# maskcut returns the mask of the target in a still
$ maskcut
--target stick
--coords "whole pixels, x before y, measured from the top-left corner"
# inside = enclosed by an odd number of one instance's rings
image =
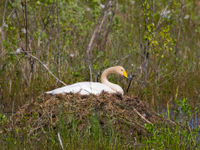
[[[62,150],[64,150],[64,149],[61,137],[59,132],[58,131],[58,136],[59,142],[61,146]]]
[[[143,116],[134,108],[132,109],[144,120],[148,123],[152,125],[154,124],[152,123]]]
[[[127,78],[130,80],[129,84],[126,91],[128,93],[130,86],[134,76],[136,75],[134,74],[129,77]],[[131,79],[129,79],[129,78],[130,78]]]
[[[126,91],[128,93],[131,83],[133,78],[131,76],[131,81],[130,79],[129,84]]]

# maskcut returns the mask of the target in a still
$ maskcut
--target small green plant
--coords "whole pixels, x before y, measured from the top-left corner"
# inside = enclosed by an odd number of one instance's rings
[[[175,99],[175,101],[178,105],[178,110],[177,108],[176,113],[180,113],[178,114],[183,113],[183,117],[184,115],[187,119],[188,121],[191,117],[191,107],[188,103],[187,98],[183,98],[182,100]]]
[[[7,115],[1,114],[0,115],[0,125],[5,125],[6,124],[8,120],[6,116]]]
[[[176,113],[176,115],[178,111],[182,118],[179,123],[176,124],[176,127],[159,125],[155,125],[145,124],[145,129],[149,132],[151,136],[149,137],[144,138],[142,141],[148,148],[161,149],[193,149],[197,150],[199,147],[199,136],[200,126],[195,127],[191,128],[189,124],[190,124],[190,122],[192,111],[191,106],[187,103],[187,98],[183,98],[182,100],[178,100],[176,99],[178,106]],[[195,112],[194,113],[198,112],[197,108],[195,108]],[[169,116],[168,114],[168,119],[170,119]]]

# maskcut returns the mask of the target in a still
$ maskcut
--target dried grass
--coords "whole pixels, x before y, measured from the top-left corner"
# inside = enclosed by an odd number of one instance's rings
[[[103,94],[96,96],[94,95],[84,96],[77,94],[55,95],[53,96],[44,94],[37,99],[21,107],[11,118],[11,124],[9,125],[9,129],[13,129],[16,128],[21,129],[25,128],[30,134],[49,126],[56,128],[59,124],[59,117],[62,112],[66,115],[71,115],[80,121],[78,126],[79,130],[83,130],[87,128],[88,124],[88,120],[89,116],[93,115],[98,116],[100,124],[103,130],[110,119],[111,123],[114,128],[125,135],[144,135],[148,134],[143,124],[150,123],[148,124],[159,123],[166,123],[166,120],[159,116],[144,102],[133,96],[123,96],[116,94],[101,93]]]

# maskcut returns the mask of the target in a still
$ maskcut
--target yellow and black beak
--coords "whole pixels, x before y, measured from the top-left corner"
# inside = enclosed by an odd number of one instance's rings
[[[127,78],[128,78],[127,73],[124,69],[123,71],[123,76]]]

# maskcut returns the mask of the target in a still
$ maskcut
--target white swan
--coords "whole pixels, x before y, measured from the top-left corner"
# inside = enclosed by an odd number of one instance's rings
[[[110,93],[119,93],[123,95],[123,90],[119,85],[115,84],[112,83],[108,81],[107,77],[108,75],[113,73],[115,74],[119,74],[127,78],[127,74],[124,68],[120,66],[113,66],[115,67],[111,67],[105,70],[104,71],[101,76],[101,83],[97,82],[79,82],[74,84],[59,88],[55,89],[51,91],[46,92],[47,94],[51,94],[53,95],[57,94],[74,93],[78,93],[82,95],[87,95],[91,94],[98,95],[104,91]]]

